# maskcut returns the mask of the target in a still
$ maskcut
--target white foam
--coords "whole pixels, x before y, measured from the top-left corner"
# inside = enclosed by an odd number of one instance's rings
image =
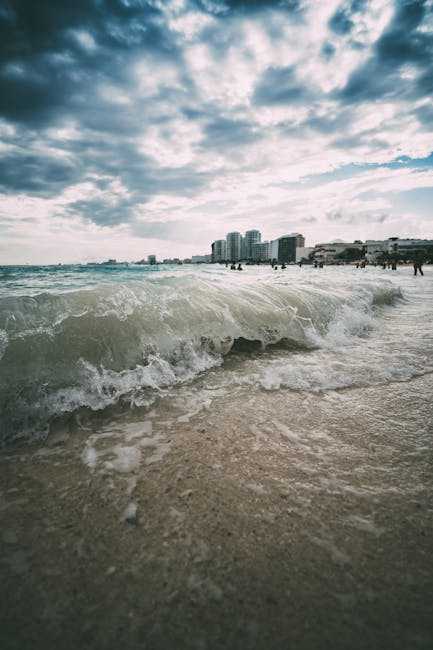
[[[7,348],[9,339],[6,331],[2,329],[0,329],[0,361],[1,359],[5,353]]]
[[[116,456],[114,460],[106,461],[105,465],[107,469],[111,469],[121,473],[129,473],[135,471],[140,466],[141,460],[141,452],[139,448],[135,446],[116,446],[112,449]]]
[[[83,452],[82,457],[84,464],[88,466],[88,467],[92,469],[96,467],[98,456],[96,449],[93,447],[89,447],[87,445]]]
[[[137,504],[134,502],[130,502],[125,509],[123,513],[122,519],[127,522],[130,523],[137,523],[137,509],[138,511]]]
[[[287,269],[286,274],[271,274],[268,269],[249,269],[243,274],[235,274],[220,268],[212,268],[203,273],[148,274],[146,279],[93,285],[88,289],[58,295],[46,293],[29,298],[20,296],[0,302],[0,325],[4,319],[10,331],[5,329],[8,345],[17,347],[16,354],[3,356],[11,366],[3,368],[3,376],[26,377],[18,385],[0,380],[0,397],[12,405],[4,422],[5,436],[17,435],[17,431],[44,432],[51,417],[76,411],[82,407],[101,410],[122,400],[134,405],[150,406],[161,391],[196,378],[200,374],[220,365],[237,340],[254,341],[258,348],[288,340],[295,349],[321,349],[334,351],[342,347],[349,347],[354,338],[362,336],[374,326],[373,310],[375,305],[390,302],[400,294],[397,288],[382,278],[365,281],[349,272],[327,271],[326,277],[315,273],[298,273],[298,269]],[[293,388],[319,390],[326,386],[333,388],[350,384],[352,379],[331,368],[325,371],[326,377],[320,377],[320,369],[313,370],[310,379],[297,367],[290,374],[272,368],[259,380],[264,388],[273,389],[286,385]],[[0,358],[7,341],[3,333],[0,338]],[[2,317],[12,312],[15,317],[13,322]]]

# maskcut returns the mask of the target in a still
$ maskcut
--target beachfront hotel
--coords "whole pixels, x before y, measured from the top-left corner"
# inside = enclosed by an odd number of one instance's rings
[[[232,232],[227,234],[226,239],[226,253],[228,261],[239,261],[242,257],[242,237],[241,233],[237,232]]]
[[[261,231],[254,229],[246,232],[244,236],[237,232],[228,233],[225,240],[216,240],[211,245],[211,256],[212,262],[221,262],[225,261],[236,262],[241,260],[258,262],[275,260],[280,263],[285,263],[296,262],[297,258],[297,248],[305,248],[305,237],[299,233],[293,233],[285,235],[271,241],[261,241]]]

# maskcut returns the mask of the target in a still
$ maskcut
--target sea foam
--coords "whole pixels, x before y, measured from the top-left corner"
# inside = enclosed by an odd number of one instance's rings
[[[268,269],[240,274],[217,268],[205,273],[167,274],[139,281],[105,284],[63,293],[47,292],[31,296],[13,296],[0,298],[0,407],[2,412],[0,441],[4,443],[24,437],[45,437],[52,418],[84,408],[100,410],[121,400],[136,405],[150,404],[155,394],[162,389],[187,381],[221,364],[229,351],[245,348],[264,350],[271,345],[282,343],[294,350],[325,349],[343,345],[354,337],[362,336],[373,326],[374,310],[378,305],[391,304],[401,297],[399,289],[386,280],[356,281],[347,274],[335,275],[331,283],[315,274],[270,273]],[[273,378],[263,378],[263,385],[269,389],[284,385],[303,388],[301,379]],[[329,385],[337,387],[344,381],[344,373],[334,380],[328,368]]]

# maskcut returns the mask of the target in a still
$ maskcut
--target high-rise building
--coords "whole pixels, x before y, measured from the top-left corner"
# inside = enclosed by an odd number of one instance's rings
[[[289,236],[284,236],[279,238],[278,257],[278,263],[296,262],[296,244],[297,238]]]
[[[221,262],[227,260],[226,249],[227,249],[226,244],[226,240],[221,239],[213,242],[212,245],[212,262]]]
[[[253,259],[253,255],[252,248],[253,244],[260,243],[261,241],[261,235],[260,231],[256,230],[250,230],[245,233],[245,237],[243,238],[244,244],[244,253],[243,257],[246,259]]]
[[[298,237],[304,239],[302,235],[294,234],[284,235],[271,242],[271,255],[270,259],[276,260],[279,263],[287,263],[296,261],[296,252]]]
[[[241,258],[242,235],[238,232],[232,232],[227,234],[226,239],[227,256],[227,260],[232,262],[239,261]]]

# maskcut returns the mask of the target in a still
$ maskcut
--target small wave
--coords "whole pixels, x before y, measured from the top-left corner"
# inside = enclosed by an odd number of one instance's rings
[[[359,284],[356,288],[346,282],[328,288],[311,282],[253,277],[242,279],[225,274],[195,276],[186,274],[158,278],[151,281],[131,282],[127,285],[109,285],[57,295],[45,293],[30,297],[3,298],[0,302],[0,397],[1,420],[0,442],[5,443],[22,438],[44,437],[51,418],[85,407],[96,411],[122,400],[132,404],[140,404],[165,387],[187,381],[220,364],[230,351],[260,350],[283,341],[293,349],[327,348],[344,344],[357,336],[362,336],[373,326],[375,306],[392,303],[402,295],[391,283],[383,282]]]

